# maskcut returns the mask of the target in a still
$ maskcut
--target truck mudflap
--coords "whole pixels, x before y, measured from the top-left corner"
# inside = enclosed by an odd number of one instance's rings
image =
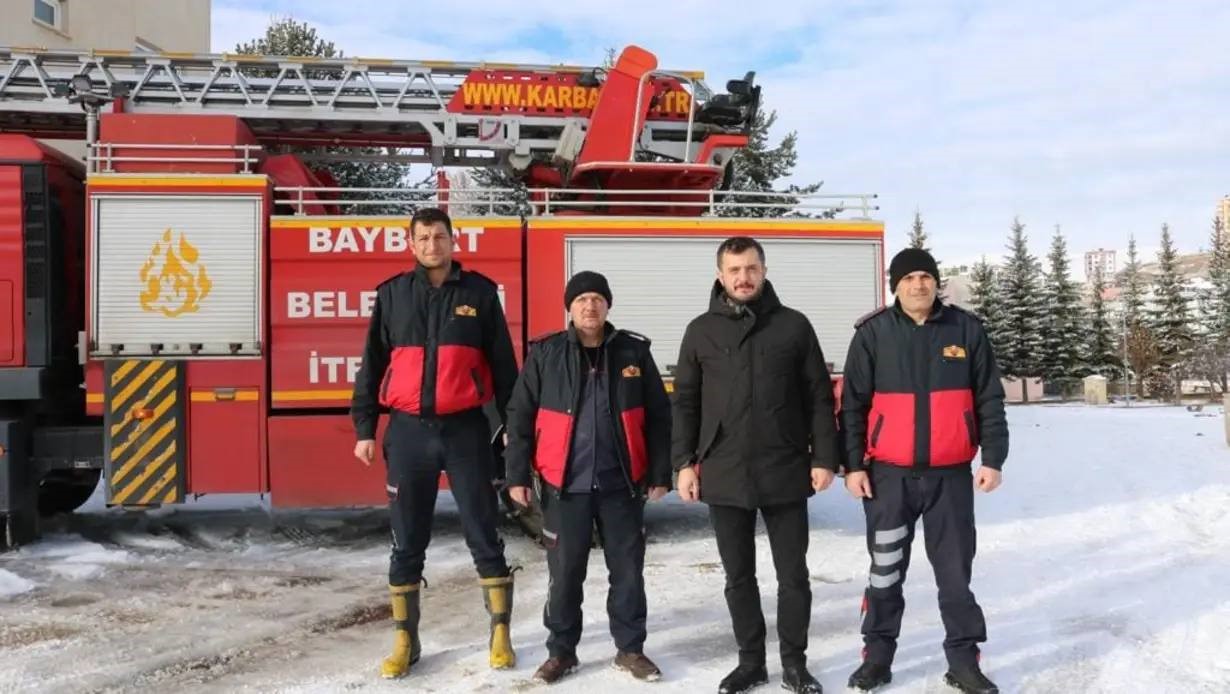
[[[186,470],[184,371],[178,362],[167,360],[107,360],[104,371],[104,469],[107,504],[129,507],[153,506],[182,502],[185,496]]]

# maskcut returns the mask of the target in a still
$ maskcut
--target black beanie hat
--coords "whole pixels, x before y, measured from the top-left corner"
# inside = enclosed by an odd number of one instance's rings
[[[582,294],[592,292],[602,295],[606,300],[609,308],[612,303],[612,295],[606,278],[597,272],[587,271],[581,271],[574,275],[567,283],[564,298],[565,309],[568,309],[576,298]]]
[[[913,272],[920,271],[926,272],[936,279],[937,285],[940,281],[940,273],[935,260],[927,251],[918,248],[908,247],[899,252],[891,261],[889,272],[890,280],[890,292],[895,293],[896,287],[900,279]]]

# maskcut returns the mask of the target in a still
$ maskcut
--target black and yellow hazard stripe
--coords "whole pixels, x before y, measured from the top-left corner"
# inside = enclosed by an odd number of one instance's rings
[[[185,418],[182,370],[177,362],[165,360],[108,360],[104,372],[104,416],[107,493],[107,504],[129,506],[148,506],[180,502],[184,498],[185,478],[184,424]]]

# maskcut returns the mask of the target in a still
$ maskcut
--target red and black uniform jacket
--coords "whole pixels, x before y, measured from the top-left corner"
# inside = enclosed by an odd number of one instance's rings
[[[359,440],[374,438],[380,406],[426,417],[450,415],[483,406],[493,398],[502,421],[517,374],[517,363],[495,283],[479,273],[464,270],[453,260],[448,277],[440,287],[433,287],[421,265],[379,284],[367,335],[362,364],[356,378],[351,413]]]
[[[982,446],[982,464],[1000,470],[1008,454],[1008,435],[1001,378],[989,340],[979,319],[965,310],[938,302],[925,324],[917,325],[897,304],[875,311],[857,322],[844,369],[841,413],[847,452],[846,466],[849,471],[863,470],[871,461],[920,470],[943,469],[969,464]]]
[[[534,340],[508,406],[508,444],[504,454],[509,486],[529,486],[532,468],[546,485],[557,494],[566,482],[583,377],[581,345],[573,327]],[[611,403],[610,411],[616,436],[619,459],[634,490],[652,486],[670,487],[671,473],[669,459],[671,428],[670,402],[649,348],[649,339],[635,333],[615,329],[608,324],[605,351]]]

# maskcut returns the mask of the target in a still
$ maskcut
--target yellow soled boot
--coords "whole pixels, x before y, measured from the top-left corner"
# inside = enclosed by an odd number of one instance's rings
[[[384,678],[391,679],[403,677],[407,674],[411,666],[419,660],[421,653],[421,647],[418,635],[418,629],[420,614],[420,583],[389,586],[395,631],[394,645],[391,655],[384,659],[381,665],[381,673]]]
[[[484,593],[484,600],[490,619],[489,664],[494,669],[507,669],[515,666],[516,658],[511,642],[510,633],[510,622],[513,600],[513,576],[484,578],[479,581]]]

